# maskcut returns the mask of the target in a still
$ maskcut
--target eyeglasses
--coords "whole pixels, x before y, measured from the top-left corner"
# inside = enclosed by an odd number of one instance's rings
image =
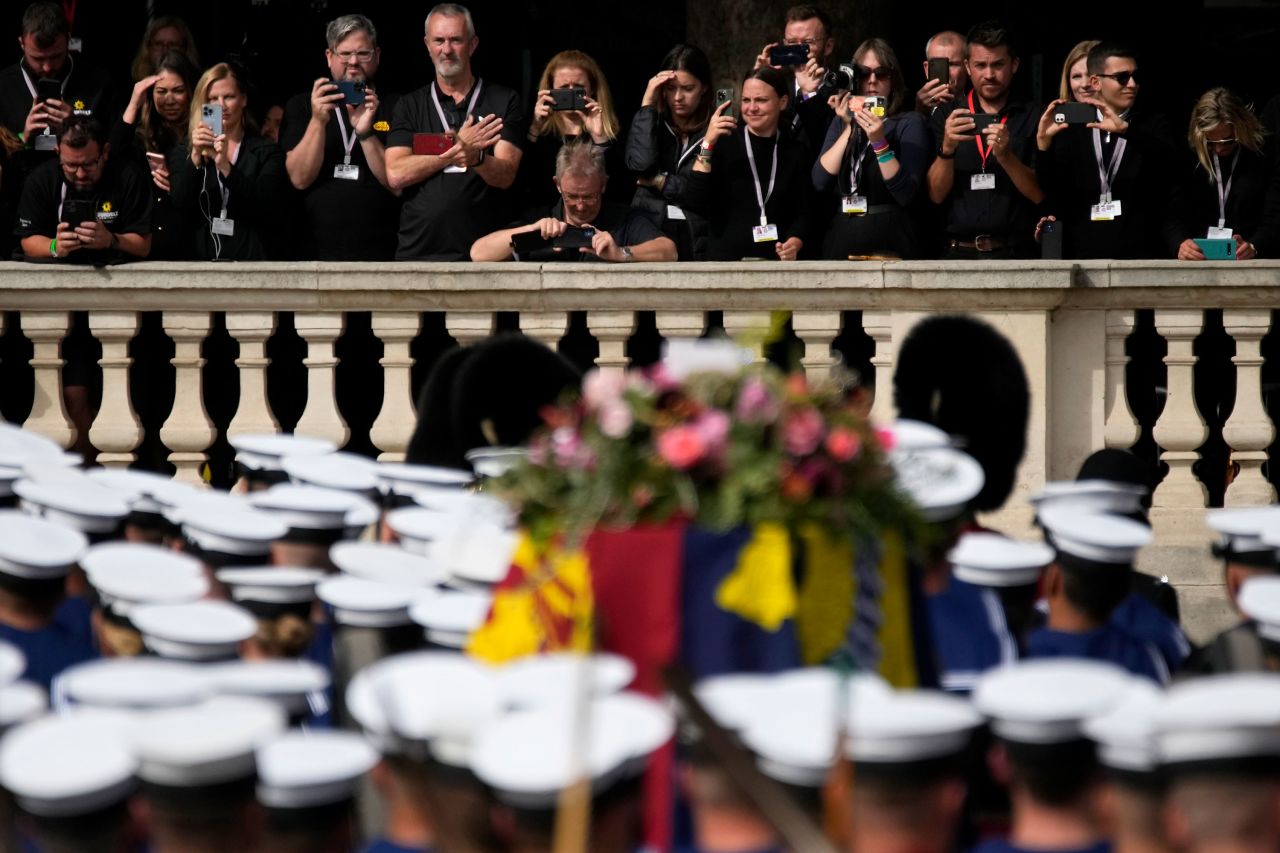
[[[1131,80],[1137,83],[1137,69],[1133,71],[1125,71],[1108,74],[1099,74],[1098,77],[1109,78],[1115,80],[1119,86],[1124,87],[1128,85]]]
[[[823,41],[822,39],[810,38],[800,39],[792,38],[790,39],[784,39],[784,44],[789,45],[798,45],[803,44],[808,46],[811,48],[815,47]]]
[[[579,195],[564,193],[562,191],[561,195],[564,202],[570,205],[577,205],[588,204],[599,201],[602,197],[602,193],[585,194]]]
[[[371,61],[374,55],[374,50],[359,50],[357,51],[338,51],[334,52],[335,56],[345,63],[350,63],[353,59],[362,63]]]
[[[1222,139],[1206,139],[1205,142],[1209,145],[1224,146],[1237,144],[1238,140],[1234,138],[1226,138]]]
[[[69,174],[75,174],[80,172],[91,173],[103,162],[102,156],[95,159],[82,163],[61,163],[62,168]]]
[[[892,76],[894,69],[890,66],[883,66],[874,68],[863,66],[858,66],[857,70],[861,76],[868,78],[874,76],[882,80]]]

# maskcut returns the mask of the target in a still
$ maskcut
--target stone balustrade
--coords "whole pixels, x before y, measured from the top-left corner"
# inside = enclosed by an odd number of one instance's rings
[[[295,429],[341,442],[359,439],[389,460],[401,457],[414,423],[414,344],[431,328],[463,345],[485,338],[505,323],[555,347],[572,331],[574,312],[582,312],[602,369],[623,370],[643,312],[653,312],[652,335],[689,336],[706,331],[709,312],[718,312],[731,335],[766,325],[772,311],[789,310],[804,369],[816,377],[828,372],[836,339],[853,335],[862,339],[874,378],[891,376],[897,346],[916,319],[933,312],[965,312],[983,317],[1009,336],[1023,357],[1033,391],[1028,447],[1014,499],[989,525],[1025,534],[1031,520],[1023,499],[1048,480],[1072,477],[1085,455],[1101,446],[1128,447],[1152,437],[1168,470],[1156,493],[1152,516],[1159,543],[1145,554],[1142,566],[1177,583],[1194,633],[1202,636],[1227,618],[1202,518],[1209,496],[1196,467],[1209,430],[1196,398],[1197,343],[1208,311],[1221,311],[1223,332],[1234,344],[1234,392],[1222,405],[1231,412],[1219,431],[1240,471],[1224,492],[1227,505],[1263,505],[1276,499],[1265,465],[1275,432],[1267,407],[1263,351],[1280,298],[1280,264],[1267,262],[1182,264],[1174,262],[810,263],[791,264],[500,265],[478,264],[144,264],[98,269],[0,262],[0,300],[6,336],[21,335],[29,341],[30,400],[19,401],[27,426],[69,446],[76,437],[62,395],[62,342],[72,325],[72,311],[88,311],[88,329],[101,346],[102,397],[88,435],[102,465],[131,465],[146,433],[134,409],[147,387],[131,387],[130,348],[143,312],[158,312],[174,352],[175,394],[158,435],[179,478],[195,480],[219,434],[210,413],[203,347],[216,327],[235,343],[239,390],[224,434],[279,429],[269,384],[268,344],[287,314],[307,353],[297,368],[305,401]],[[341,366],[337,348],[351,312],[369,312],[371,334],[380,345],[381,401],[357,437],[336,402]],[[1153,423],[1140,423],[1129,378],[1133,368],[1126,347],[1144,315],[1168,350],[1152,393],[1164,403]],[[874,403],[874,418],[893,417],[891,394],[881,392]]]

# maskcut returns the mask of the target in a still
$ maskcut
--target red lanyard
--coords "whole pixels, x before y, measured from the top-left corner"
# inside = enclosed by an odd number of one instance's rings
[[[985,173],[986,162],[991,152],[991,148],[985,148],[983,143],[982,132],[975,134],[975,140],[982,163],[982,171]],[[968,97],[968,106],[971,113],[975,113],[974,98],[974,90],[970,90]],[[1007,123],[1008,116],[1001,117],[1000,124],[1003,125]]]
[[[65,0],[61,3],[63,4],[64,13],[68,23],[68,28],[73,31],[76,14],[76,9],[78,0],[73,0],[69,3]]]

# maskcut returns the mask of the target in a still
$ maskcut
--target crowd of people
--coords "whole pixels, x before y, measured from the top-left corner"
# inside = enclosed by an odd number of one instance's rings
[[[1110,41],[1081,41],[1063,63],[1059,97],[1046,106],[1014,95],[1020,59],[1015,37],[995,20],[930,37],[918,67],[880,37],[864,40],[847,60],[836,55],[831,20],[812,4],[788,9],[777,41],[761,50],[745,77],[725,89],[700,48],[679,44],[665,55],[628,124],[596,59],[581,50],[564,50],[547,61],[531,104],[510,87],[476,77],[471,62],[480,40],[467,8],[443,3],[426,15],[424,41],[435,79],[407,94],[377,75],[381,58],[375,22],[358,14],[338,16],[326,29],[328,74],[282,105],[254,104],[246,71],[233,60],[202,67],[189,27],[179,17],[154,18],[139,45],[131,94],[78,56],[63,4],[39,0],[23,14],[20,62],[0,72],[0,241],[12,239],[19,258],[93,263],[133,260],[644,260],[1090,258],[1250,259],[1280,256],[1280,190],[1272,136],[1280,127],[1280,106],[1269,105],[1261,119],[1239,96],[1219,87],[1202,94],[1190,117],[1169,121],[1140,105],[1139,53]]]

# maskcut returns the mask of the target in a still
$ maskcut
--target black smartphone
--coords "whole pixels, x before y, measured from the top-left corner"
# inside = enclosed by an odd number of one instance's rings
[[[986,128],[1000,123],[1000,116],[986,113],[973,113],[971,117],[974,123],[974,129],[965,135],[978,136],[982,135]]]
[[[1059,221],[1044,222],[1041,231],[1041,238],[1040,243],[1042,259],[1063,260],[1063,224]]]
[[[527,260],[532,253],[550,248],[551,242],[543,238],[538,231],[514,233],[511,237],[511,246],[514,253]]]
[[[553,100],[552,111],[583,111],[587,110],[585,89],[581,87],[570,87],[566,88],[552,89],[550,93]]]
[[[588,248],[592,246],[592,238],[596,232],[594,228],[588,227],[579,227],[569,226],[564,234],[553,241],[555,247],[562,250],[574,250],[582,248]]]
[[[52,100],[62,101],[62,84],[59,80],[51,78],[40,78],[36,84],[36,101],[41,102]]]
[[[96,213],[97,205],[95,201],[88,199],[68,199],[63,202],[62,209],[62,222],[74,227],[86,222],[96,221]]]
[[[723,115],[734,117],[734,109],[732,105],[734,98],[734,93],[732,88],[720,88],[716,90],[715,99],[715,107],[718,108],[725,103],[729,103],[730,107],[724,111]]]
[[[1076,102],[1068,102],[1058,105],[1054,110],[1053,119],[1056,124],[1078,125],[1084,125],[1098,120],[1097,110],[1093,105]]]
[[[800,44],[786,44],[773,47],[769,52],[769,61],[772,66],[783,67],[801,65],[808,63],[809,53],[809,44],[802,43]]]
[[[940,83],[950,83],[950,64],[948,58],[930,58],[928,61],[928,73],[929,81]]]
[[[344,105],[359,106],[365,102],[366,96],[366,81],[340,80],[334,80],[333,82],[344,97]]]

